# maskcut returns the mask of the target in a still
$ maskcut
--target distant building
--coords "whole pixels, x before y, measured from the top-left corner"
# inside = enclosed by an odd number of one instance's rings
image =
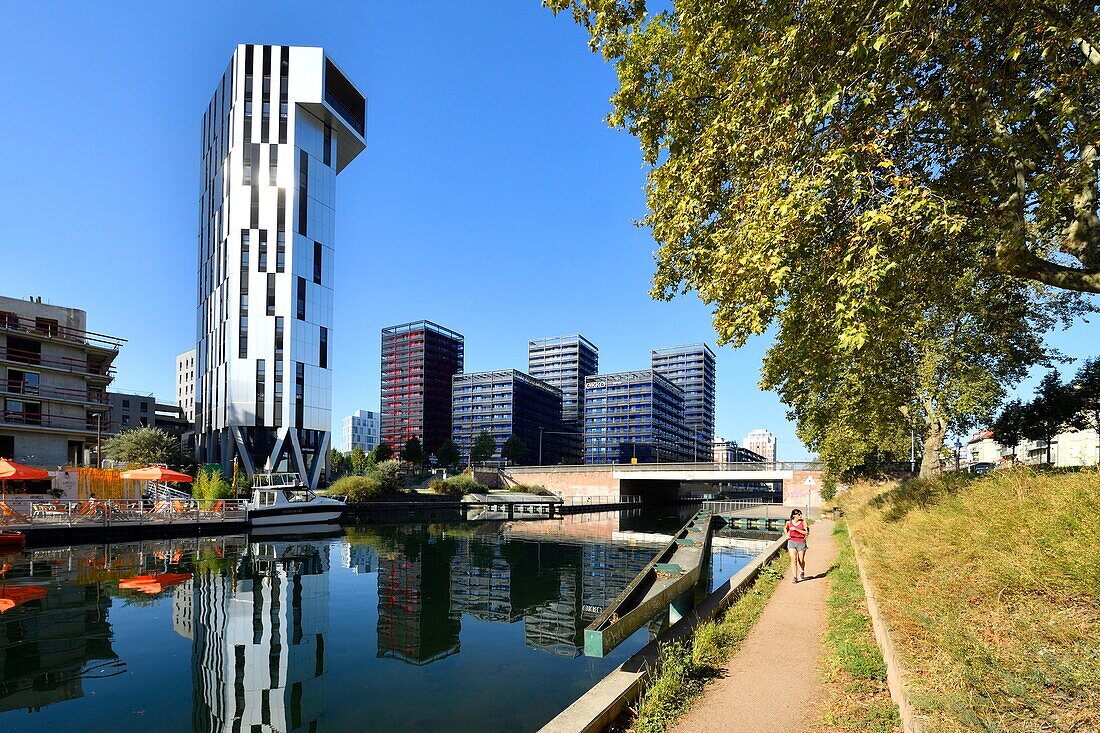
[[[561,422],[562,391],[553,386],[515,369],[457,374],[453,378],[452,419],[454,440],[464,461],[468,461],[471,449],[479,433],[486,431],[492,436],[497,447],[494,459],[499,460],[502,446],[512,436],[519,438],[528,449],[516,463],[523,465],[550,465],[558,463],[565,454],[566,445]]]
[[[366,452],[370,452],[379,444],[380,436],[380,416],[378,411],[359,410],[351,415],[344,418],[343,423],[341,450],[345,453],[350,453],[356,446]]]
[[[193,425],[186,419],[183,409],[177,405],[158,402],[152,394],[108,391],[107,395],[110,408],[103,422],[103,433],[114,435],[127,430],[144,427],[152,427],[161,429],[180,440],[181,448],[187,452],[194,446],[188,442],[193,440]]]
[[[763,457],[766,462],[775,462],[777,453],[777,441],[775,436],[765,429],[754,429],[745,438],[743,443],[745,447]]]
[[[183,411],[184,416],[189,423],[194,424],[195,420],[195,362],[196,350],[192,349],[176,356],[176,403]]]
[[[97,426],[105,420],[108,411],[107,390],[115,375],[113,363],[124,340],[87,330],[87,313],[82,310],[44,304],[41,299],[21,300],[0,296],[0,452],[0,456],[40,467],[79,466],[95,462],[91,455],[96,444]]]
[[[1014,452],[1018,462],[1027,465],[1043,465],[1047,463],[1047,442],[1040,440],[1024,440],[1016,446],[1006,446],[997,442],[995,434],[991,429],[984,429],[976,432],[967,442],[960,453],[960,467],[964,469],[975,463],[987,463],[1002,464],[1010,462]],[[1067,429],[1055,436],[1050,445],[1050,463],[1057,467],[1100,466],[1100,441],[1095,430]],[[953,459],[947,463],[953,466]]]
[[[699,343],[652,350],[651,367],[683,390],[686,422],[689,430],[688,446],[693,460],[706,460],[715,435],[716,362],[714,353],[706,344]]]
[[[722,438],[716,438],[713,447],[713,459],[715,463],[765,462],[765,458],[758,453],[741,446],[735,441],[727,441]]]
[[[382,329],[381,368],[381,438],[398,453],[409,438],[418,438],[427,454],[432,454],[451,436],[452,420],[452,378],[463,371],[464,357],[464,339],[461,334],[429,321],[416,321]]]
[[[645,462],[685,462],[693,459],[691,432],[686,422],[683,390],[655,369],[587,376],[585,391],[585,425],[584,429],[585,463],[590,464]],[[711,441],[703,449],[704,457],[709,453]]]

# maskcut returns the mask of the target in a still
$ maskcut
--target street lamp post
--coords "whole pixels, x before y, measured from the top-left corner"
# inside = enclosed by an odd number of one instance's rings
[[[554,435],[575,435],[578,433],[566,431],[545,431],[543,426],[539,426],[539,436],[538,463],[541,467],[543,464],[543,453],[542,449],[543,443],[543,434]]]
[[[956,474],[960,469],[960,457],[962,446],[961,441],[957,437],[954,444],[955,452],[955,468]]]
[[[96,447],[96,457],[97,469],[102,468],[101,449],[101,424],[102,412],[95,412],[97,440]]]

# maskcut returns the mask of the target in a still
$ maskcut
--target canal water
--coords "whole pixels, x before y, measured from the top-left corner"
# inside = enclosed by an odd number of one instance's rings
[[[14,731],[262,731],[432,730],[489,732],[536,730],[648,641],[661,627],[657,619],[602,660],[583,657],[583,630],[652,557],[658,546],[629,544],[645,532],[672,532],[686,520],[683,512],[634,510],[545,521],[351,526],[336,536],[296,539],[230,536],[30,550],[0,558],[0,729]],[[759,548],[738,544],[715,547],[708,584],[714,588],[746,564]]]

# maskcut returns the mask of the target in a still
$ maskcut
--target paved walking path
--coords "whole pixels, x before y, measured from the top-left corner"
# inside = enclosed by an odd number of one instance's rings
[[[729,732],[734,733],[785,733],[816,730],[823,689],[818,666],[821,657],[827,590],[826,574],[837,554],[831,535],[834,524],[827,519],[812,524],[806,559],[806,581],[793,584],[791,569],[777,589],[754,627],[718,679],[709,684],[704,694],[674,728],[677,733]]]

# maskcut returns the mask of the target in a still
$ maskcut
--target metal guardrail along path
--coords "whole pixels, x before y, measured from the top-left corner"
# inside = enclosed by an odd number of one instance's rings
[[[584,630],[584,654],[591,657],[602,657],[644,625],[664,608],[671,605],[681,613],[684,608],[677,608],[687,594],[691,594],[700,577],[702,568],[708,556],[714,516],[710,509],[704,507],[690,520],[636,577],[618,597]]]

